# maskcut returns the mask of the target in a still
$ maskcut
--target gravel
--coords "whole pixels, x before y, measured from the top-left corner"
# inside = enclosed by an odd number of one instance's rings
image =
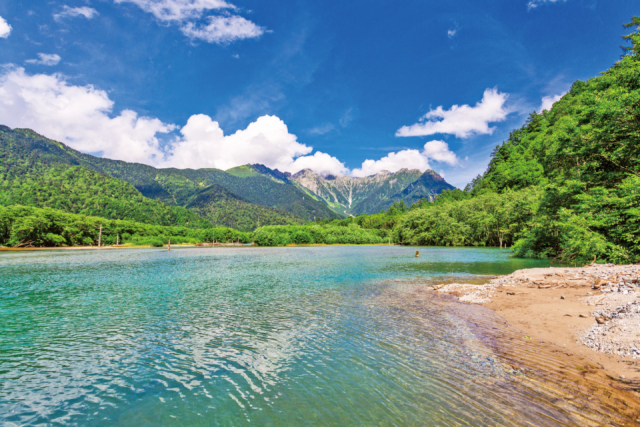
[[[433,287],[438,291],[457,295],[462,302],[481,304],[491,301],[497,287],[521,286],[540,289],[553,288],[583,287],[591,290],[583,301],[588,305],[598,307],[591,314],[594,319],[594,324],[578,337],[579,342],[599,352],[640,359],[640,265],[591,264],[580,268],[556,268],[519,270],[510,275],[495,278],[485,285],[452,284]]]

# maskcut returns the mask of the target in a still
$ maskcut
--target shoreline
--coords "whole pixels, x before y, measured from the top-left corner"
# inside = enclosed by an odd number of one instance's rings
[[[226,243],[224,244],[172,244],[170,248],[196,248],[219,247],[233,247],[237,248],[241,247],[266,248],[282,248],[303,247],[358,246],[403,246],[396,244],[379,243],[369,244],[349,244],[345,243],[333,244],[307,244],[303,245],[295,244],[290,244],[283,246],[259,246],[252,243],[246,244]],[[117,249],[167,249],[167,245],[160,247],[156,247],[149,245],[127,245],[115,245],[96,247],[98,246],[77,246],[55,247],[20,247],[20,248],[0,246],[0,252],[29,251],[49,251],[82,250],[102,250],[106,249],[110,250]]]
[[[625,389],[640,397],[640,265],[602,265],[592,264],[585,267],[560,267],[538,268],[519,270],[509,275],[497,277],[485,284],[455,283],[431,287],[436,293],[452,295],[461,302],[480,305],[490,309],[512,326],[521,332],[526,339],[554,345],[570,356],[578,356],[592,363],[613,387]]]

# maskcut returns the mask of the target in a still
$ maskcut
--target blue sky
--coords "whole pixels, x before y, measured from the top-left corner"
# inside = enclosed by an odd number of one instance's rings
[[[624,23],[640,11],[640,0],[568,0],[332,1],[297,0],[273,2],[250,0],[70,0],[66,1],[0,0],[0,123],[15,127],[28,127],[82,151],[113,158],[161,166],[229,168],[241,164],[257,162],[293,172],[307,166],[324,173],[345,173],[360,176],[403,167],[432,168],[460,188],[485,169],[492,149],[525,121],[529,113],[565,93],[576,79],[588,79],[611,66],[620,56]]]

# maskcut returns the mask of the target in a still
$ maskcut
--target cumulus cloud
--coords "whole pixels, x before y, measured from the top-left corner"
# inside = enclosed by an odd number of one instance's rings
[[[451,29],[447,31],[448,38],[451,39],[457,34],[457,29]]]
[[[54,19],[59,22],[65,18],[72,18],[81,16],[88,19],[92,19],[99,14],[95,9],[85,6],[81,7],[71,7],[64,5],[62,11],[58,13],[53,15]]]
[[[58,54],[52,54],[38,53],[39,59],[30,59],[25,61],[26,63],[33,64],[49,66],[55,66],[60,62],[61,58]]]
[[[6,38],[10,35],[12,28],[4,18],[0,16],[0,38]]]
[[[550,96],[544,96],[542,99],[541,106],[540,106],[538,111],[550,110],[553,105],[554,104],[562,98],[566,92],[563,93],[558,95]]]
[[[361,168],[354,169],[351,174],[356,177],[370,176],[383,171],[395,172],[403,168],[425,170],[430,169],[430,165],[429,160],[446,163],[453,166],[458,164],[459,160],[455,154],[449,150],[448,144],[442,141],[435,140],[426,143],[421,151],[414,149],[409,149],[390,153],[386,156],[378,160],[365,160],[362,164]]]
[[[360,168],[351,171],[337,158],[301,143],[282,120],[275,116],[265,115],[232,134],[225,135],[218,122],[203,114],[192,115],[182,129],[153,117],[142,117],[132,110],[125,110],[117,115],[113,114],[114,104],[106,92],[91,85],[81,86],[70,84],[63,75],[27,74],[23,68],[6,67],[0,75],[0,116],[2,123],[14,128],[30,128],[45,136],[62,142],[77,150],[119,160],[142,163],[160,167],[229,169],[240,165],[258,163],[292,173],[308,168],[322,174],[351,174],[355,176],[367,176],[386,170],[393,172],[403,168],[426,170],[430,167],[430,160],[454,166],[460,162],[445,142],[436,140],[425,143],[423,150],[405,150],[393,152],[378,160],[366,160]],[[160,144],[158,137],[166,133],[165,144]]]
[[[181,130],[182,138],[172,147],[172,151],[167,160],[168,165],[185,168],[193,168],[212,167],[226,170],[233,167],[249,163],[261,163],[273,168],[277,168],[281,170],[289,170],[294,158],[311,153],[312,148],[298,142],[296,135],[290,134],[285,123],[276,116],[263,116],[247,126],[245,130],[239,130],[233,134],[225,136],[218,123],[208,116],[200,114],[191,116],[186,124]]]
[[[346,174],[350,174],[349,169],[339,160],[337,158],[325,153],[317,152],[310,156],[304,156],[297,158],[287,170],[293,173],[305,169],[311,169],[320,174],[329,174],[333,175]]]
[[[27,74],[23,68],[5,68],[0,78],[0,116],[2,123],[11,127],[30,128],[45,136],[62,142],[80,151],[102,155],[108,158],[165,167],[196,168],[210,167],[226,169],[249,163],[260,163],[270,167],[294,173],[305,168],[310,168],[322,173],[347,173],[348,169],[339,160],[324,153],[317,152],[311,156],[313,148],[298,142],[296,135],[290,133],[285,123],[275,116],[262,116],[242,130],[226,136],[217,122],[205,115],[192,115],[180,130],[179,135],[169,136],[170,143],[164,147],[160,146],[158,136],[178,129],[175,125],[164,123],[157,118],[141,117],[134,111],[125,110],[116,116],[112,114],[114,103],[105,92],[90,85],[84,86],[71,85],[62,75]]]
[[[504,121],[510,112],[505,105],[509,94],[499,92],[496,88],[485,90],[483,97],[475,106],[463,105],[454,105],[447,111],[440,106],[424,115],[415,125],[401,127],[396,133],[397,137],[423,136],[437,134],[451,134],[461,138],[467,138],[476,134],[492,134],[496,127],[489,127],[490,123]]]
[[[260,163],[272,168],[294,173],[308,167],[319,173],[339,174],[349,171],[339,160],[324,153],[318,152],[310,156],[313,148],[298,142],[296,135],[290,133],[285,123],[276,116],[265,115],[248,125],[247,128],[225,136],[218,123],[208,116],[200,114],[191,116],[186,125],[180,130],[181,136],[172,147],[164,165],[182,168],[216,168],[225,170],[239,165]]]
[[[61,75],[28,74],[21,68],[8,68],[0,77],[0,116],[2,123],[11,127],[30,128],[52,139],[60,141],[80,151],[91,153],[100,153],[109,158],[135,162],[150,163],[162,156],[156,135],[172,131],[174,127],[154,118],[139,117],[134,111],[125,110],[115,117],[111,117],[114,103],[108,97],[107,93],[92,86],[76,86],[69,84]]]
[[[200,40],[212,43],[227,43],[237,40],[260,37],[265,31],[265,29],[242,17],[228,12],[238,10],[235,6],[222,0],[113,0],[117,3],[133,3],[146,12],[150,13],[161,22],[178,24],[182,33],[193,40]],[[212,11],[224,12],[223,15],[206,15]],[[200,24],[202,20],[206,21],[205,25]]]
[[[455,154],[449,150],[448,144],[443,141],[436,140],[425,143],[422,155],[430,159],[432,159],[438,162],[442,162],[453,166],[458,164],[459,160]]]
[[[527,5],[528,9],[529,10],[537,8],[539,6],[544,4],[555,3],[562,1],[563,2],[567,0],[530,0]]]

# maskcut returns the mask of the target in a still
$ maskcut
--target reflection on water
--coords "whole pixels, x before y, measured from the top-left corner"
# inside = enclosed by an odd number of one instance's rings
[[[571,402],[560,405],[546,388],[517,381],[492,347],[449,302],[422,300],[413,303],[402,290],[407,284],[508,273],[516,269],[547,265],[541,262],[509,259],[509,252],[491,249],[420,248],[421,258],[413,258],[415,248],[381,247],[238,248],[64,252],[0,253],[0,423],[7,425],[58,423],[74,425],[418,425],[530,425],[527,420],[535,420],[535,425],[577,425],[596,416],[571,417]]]

